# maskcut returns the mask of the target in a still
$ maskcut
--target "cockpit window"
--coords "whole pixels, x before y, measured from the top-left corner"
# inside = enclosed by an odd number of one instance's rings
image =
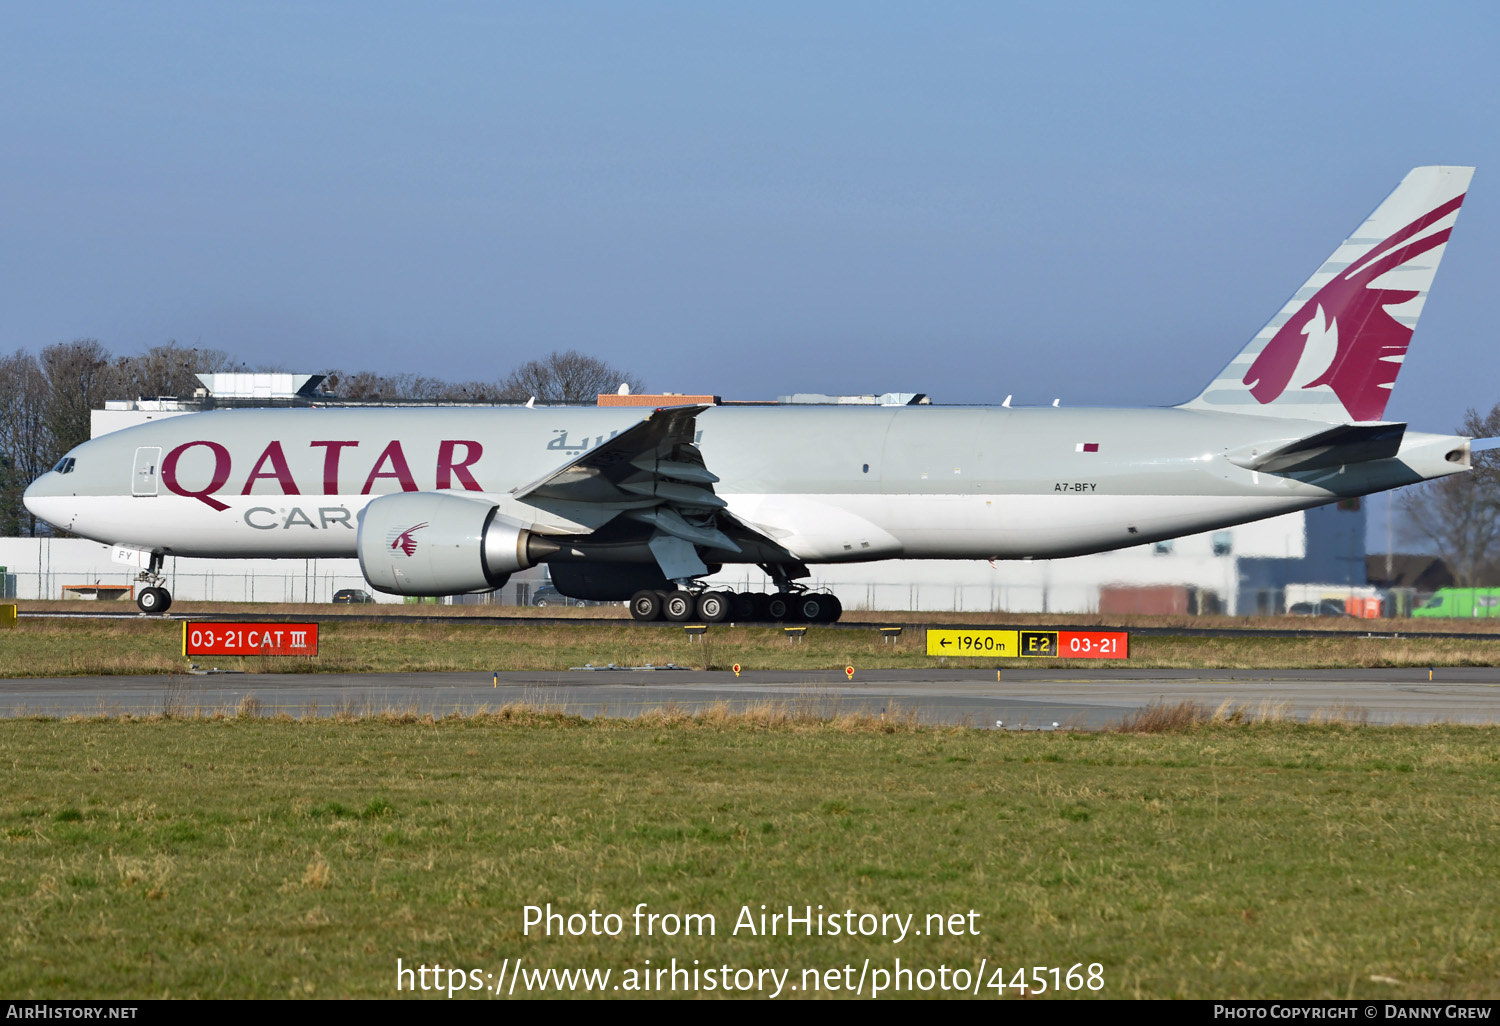
[[[75,458],[71,457],[64,457],[54,466],[53,470],[60,474],[67,474],[73,471],[75,464]]]

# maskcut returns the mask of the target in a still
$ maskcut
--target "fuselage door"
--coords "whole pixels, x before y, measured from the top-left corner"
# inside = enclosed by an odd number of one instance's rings
[[[136,449],[132,478],[132,495],[137,496],[157,496],[159,476],[162,448],[158,447],[140,447]]]

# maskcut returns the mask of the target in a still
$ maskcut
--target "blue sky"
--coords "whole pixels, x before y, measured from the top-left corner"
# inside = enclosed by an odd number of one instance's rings
[[[1387,415],[1429,430],[1451,430],[1466,409],[1500,401],[1500,361],[1486,304],[1500,241],[1497,9],[1489,4],[1290,4],[364,3],[6,4],[0,11],[0,351],[88,335],[123,353],[172,339],[295,371],[338,367],[487,379],[550,349],[577,348],[632,370],[660,389],[760,399],[791,391],[925,391],[946,402],[1169,404],[1191,397],[1414,164],[1473,163],[1480,168]]]

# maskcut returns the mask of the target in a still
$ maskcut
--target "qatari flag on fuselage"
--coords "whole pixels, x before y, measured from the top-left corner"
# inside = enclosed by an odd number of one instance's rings
[[[1099,451],[1099,443],[1095,442],[1082,442],[1076,444],[1075,451],[1080,452],[1094,453]]]

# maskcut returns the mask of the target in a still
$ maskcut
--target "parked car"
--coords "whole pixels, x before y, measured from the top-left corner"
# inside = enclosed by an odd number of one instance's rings
[[[368,592],[358,589],[343,589],[336,592],[333,597],[332,602],[336,604],[363,604],[374,603],[375,599]]]
[[[1349,616],[1343,601],[1335,599],[1326,599],[1317,603],[1309,602],[1301,602],[1293,604],[1287,611],[1292,615],[1343,617]]]
[[[606,602],[580,599],[570,597],[563,594],[553,585],[547,584],[540,587],[531,595],[530,604],[536,607],[559,606],[593,606],[611,604]]]

